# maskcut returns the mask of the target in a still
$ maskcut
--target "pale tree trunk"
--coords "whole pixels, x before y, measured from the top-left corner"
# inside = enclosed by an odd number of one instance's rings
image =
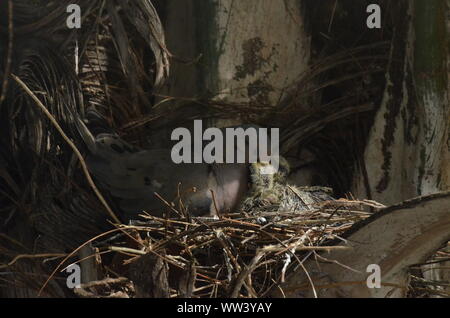
[[[397,203],[416,196],[439,192],[449,189],[449,171],[448,138],[449,116],[446,63],[447,55],[445,2],[440,0],[430,1],[400,1],[397,5],[397,14],[402,20],[398,21],[392,43],[390,62],[386,76],[386,88],[382,103],[376,115],[364,155],[365,167],[367,174],[367,183],[369,187],[365,186],[364,174],[356,174],[353,192],[357,197],[364,198],[368,197],[387,205]]]
[[[286,88],[293,87],[299,77],[306,69],[310,58],[310,38],[306,35],[301,2],[294,0],[281,1],[265,0],[248,0],[244,1],[226,0],[197,1],[193,0],[180,1],[169,0],[166,5],[166,34],[169,50],[179,58],[197,60],[190,65],[172,62],[172,76],[166,89],[169,96],[196,97],[208,98],[229,103],[249,103],[253,105],[270,106],[278,104],[286,95]],[[221,121],[210,121],[209,125],[241,124],[239,117],[231,120]]]
[[[449,122],[450,109],[448,103],[447,40],[446,33],[447,2],[442,0],[422,1],[400,1],[397,8],[398,16],[404,18],[397,25],[392,45],[390,66],[386,74],[387,84],[382,104],[377,113],[367,145],[364,157],[367,181],[363,174],[358,174],[355,179],[354,193],[361,198],[369,197],[387,205],[394,204],[413,197],[444,191],[450,189]],[[428,265],[423,267],[423,276],[430,280],[449,282],[449,262]],[[401,12],[408,13],[402,16]]]

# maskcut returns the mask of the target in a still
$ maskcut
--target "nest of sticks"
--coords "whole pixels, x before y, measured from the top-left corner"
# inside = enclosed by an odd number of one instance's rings
[[[75,290],[78,295],[84,297],[215,297],[269,297],[272,291],[285,281],[289,273],[309,257],[320,257],[320,251],[342,248],[346,246],[336,246],[336,240],[341,240],[341,234],[351,227],[354,223],[370,216],[373,210],[382,206],[372,201],[353,201],[341,199],[322,202],[312,209],[303,211],[292,211],[260,212],[255,215],[238,213],[221,215],[217,218],[189,218],[180,213],[180,217],[172,218],[160,218],[149,215],[142,215],[142,221],[136,221],[129,225],[125,225],[90,242],[92,250],[97,256],[97,266],[101,264],[104,277],[115,275],[123,278],[98,280]]]

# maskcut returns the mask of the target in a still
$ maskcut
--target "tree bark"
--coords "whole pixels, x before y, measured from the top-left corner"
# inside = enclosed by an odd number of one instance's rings
[[[362,173],[356,175],[353,192],[358,197],[368,197],[387,205],[393,204],[412,197],[444,191],[450,189],[450,165],[449,146],[450,108],[448,102],[448,80],[447,61],[448,51],[446,13],[448,9],[446,0],[423,1],[400,1],[395,5],[396,14],[399,18],[392,42],[391,58],[386,77],[386,88],[384,98],[375,120],[365,152],[364,158],[367,177]],[[448,277],[448,270],[443,270],[424,268],[424,275],[430,277]]]
[[[310,56],[310,39],[306,34],[302,8],[299,1],[291,0],[284,1],[258,0],[237,1],[229,0],[196,1],[192,0],[183,1],[169,0],[166,6],[166,34],[169,48],[175,55],[184,59],[194,59],[199,56],[198,61],[192,65],[181,64],[174,61],[167,91],[169,96],[191,96],[204,97],[231,103],[247,103],[264,106],[278,104],[286,95],[286,88],[292,87],[307,67]],[[228,121],[211,121],[210,125],[240,124],[242,119],[236,118]]]
[[[330,262],[325,262],[324,259],[311,260],[305,261],[304,266],[311,276],[315,290],[320,297],[404,297],[407,291],[409,275],[408,269],[412,265],[422,263],[450,239],[450,192],[413,199],[392,207],[388,207],[356,225],[344,235],[345,242],[336,245],[351,247],[347,249],[337,249],[323,255]],[[311,284],[302,271],[298,270],[288,277],[287,282],[278,289],[274,290],[274,296],[299,297],[313,297]],[[367,269],[372,263],[381,267],[381,288],[368,288],[366,282],[369,275]]]
[[[445,8],[445,1],[439,0],[426,1],[400,1],[394,6],[399,19],[393,36],[389,67],[386,76],[386,87],[384,97],[375,119],[366,148],[364,157],[369,188],[365,186],[363,173],[356,174],[353,192],[359,197],[368,197],[387,205],[393,204],[416,196],[439,192],[449,189],[449,174],[448,133],[450,109],[448,103],[446,60],[447,56]]]

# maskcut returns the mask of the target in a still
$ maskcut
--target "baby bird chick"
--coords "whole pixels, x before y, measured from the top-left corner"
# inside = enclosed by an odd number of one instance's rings
[[[264,162],[259,162],[252,164],[250,168],[251,180],[250,192],[246,199],[242,202],[241,209],[244,212],[254,214],[259,212],[268,211],[272,212],[276,211],[285,212],[300,212],[315,209],[320,202],[334,200],[331,195],[333,189],[322,187],[298,187],[287,184],[287,180],[290,170],[290,166],[286,159],[280,156],[279,167],[277,171],[270,163]]]
[[[250,165],[251,184],[249,194],[240,207],[242,211],[250,213],[256,208],[260,208],[269,209],[280,204],[282,186],[286,184],[290,169],[287,161],[281,156],[278,170],[268,162],[257,162]]]

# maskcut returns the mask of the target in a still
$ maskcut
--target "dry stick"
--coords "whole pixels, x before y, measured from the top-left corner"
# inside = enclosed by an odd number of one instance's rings
[[[111,246],[107,248],[111,251],[120,252],[127,254],[143,255],[147,254],[147,252],[142,250],[132,249],[134,248],[121,247]]]
[[[121,223],[121,222],[111,209],[102,195],[96,186],[89,172],[86,164],[83,157],[75,145],[67,136],[54,117],[50,113],[47,109],[37,97],[27,86],[22,80],[13,74],[11,76],[25,91],[36,103],[39,107],[50,120],[55,127],[59,132],[63,138],[68,144],[72,149],[80,161],[82,168],[88,182],[98,198],[103,205],[106,209],[110,217],[117,223]]]
[[[300,260],[296,254],[289,251],[288,251],[298,262],[304,271],[306,276],[309,281],[311,285],[312,290],[315,298],[318,298],[317,295],[316,289],[315,288],[314,283],[311,277],[301,261]],[[265,231],[260,231],[263,233],[272,237],[281,245],[286,248],[288,248],[285,244],[274,236],[269,233]]]
[[[37,296],[39,297],[51,279],[61,267],[68,259],[74,255],[83,248],[83,247],[99,238],[103,237],[115,232],[123,230],[124,229],[118,228],[108,231],[103,233],[87,241],[78,247],[73,251],[67,255],[53,271],[38,292]]]
[[[268,252],[278,252],[276,255],[286,252],[289,250],[298,251],[303,251],[301,250],[309,251],[326,250],[324,251],[339,250],[351,249],[351,247],[347,246],[295,246],[291,248],[280,247],[274,246],[267,246],[262,248],[263,251]]]
[[[67,255],[53,271],[38,292],[37,296],[39,297],[45,288],[53,277],[61,267],[69,258],[73,256],[85,246],[100,238],[101,238],[118,231],[122,231],[125,235],[127,229],[135,229],[132,227],[127,227],[121,228],[119,227],[100,234],[90,239],[78,247],[73,251]]]
[[[11,266],[15,264],[18,260],[23,259],[27,259],[44,258],[55,257],[59,257],[61,258],[66,256],[68,254],[54,253],[48,253],[46,254],[22,254],[15,256],[13,260],[6,264],[2,265],[0,265],[0,269],[6,268]]]
[[[344,264],[336,260],[331,260],[320,255],[316,253],[315,255],[316,257],[321,259],[326,262],[333,263],[344,268],[359,274],[363,272],[360,271],[352,268],[351,267]]]
[[[216,213],[219,219],[222,219],[221,213],[219,211],[219,209],[218,209],[216,200],[214,191],[212,190],[210,190],[212,197],[213,203],[215,210]]]
[[[175,209],[170,203],[163,198],[156,192],[154,192],[154,195],[160,200],[168,207],[174,212],[178,215],[180,216],[180,212]],[[165,224],[166,223],[167,223],[166,221],[168,220],[163,219]]]
[[[244,283],[244,281],[253,271],[256,267],[256,266],[259,261],[265,254],[263,251],[259,251],[254,257],[251,261],[249,265],[242,271],[240,272],[238,277],[236,281],[236,283],[231,295],[231,298],[237,298],[239,294],[239,292],[241,288]]]
[[[62,271],[67,269],[70,265],[74,264],[78,264],[86,260],[97,257],[98,256],[113,252],[110,250],[105,250],[107,251],[97,252],[96,252],[88,256],[82,258],[72,263],[66,267],[62,269]]]
[[[2,89],[0,99],[0,103],[1,105],[4,99],[5,99],[7,87],[8,87],[8,77],[10,72],[12,60],[13,38],[14,34],[13,33],[13,5],[12,0],[8,0],[8,33],[9,37],[8,46],[8,50],[6,62],[6,66],[2,85]]]

